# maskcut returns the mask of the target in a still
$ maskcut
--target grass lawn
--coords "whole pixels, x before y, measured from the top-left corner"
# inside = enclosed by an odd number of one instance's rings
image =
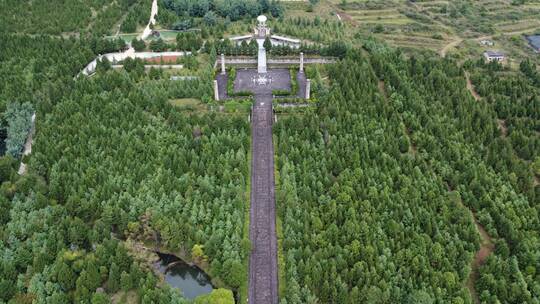
[[[201,100],[194,98],[181,98],[179,99],[175,99],[169,100],[169,103],[176,108],[187,111],[196,112],[207,112],[208,110],[206,105],[201,102]]]
[[[115,294],[111,296],[111,302],[114,304],[135,304],[139,302],[139,299],[136,292],[132,290],[127,292],[121,291],[120,291]]]
[[[126,43],[131,43],[132,40],[138,36],[138,33],[131,33],[127,34],[120,34],[117,36],[108,36],[105,38],[110,39],[115,39],[118,37],[122,38]]]

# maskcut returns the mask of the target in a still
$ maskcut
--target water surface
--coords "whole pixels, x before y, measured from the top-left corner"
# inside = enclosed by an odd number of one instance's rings
[[[165,280],[170,286],[180,289],[185,298],[189,299],[193,299],[200,295],[206,294],[210,293],[213,289],[211,282],[211,278],[198,267],[189,265],[173,255],[158,253],[160,260],[158,267],[159,271],[164,274]],[[172,263],[174,263],[171,267],[166,267]]]

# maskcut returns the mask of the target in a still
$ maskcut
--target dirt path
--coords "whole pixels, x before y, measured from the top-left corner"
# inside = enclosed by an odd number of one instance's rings
[[[461,198],[459,198],[456,203],[460,208],[463,208],[469,211],[474,224],[479,234],[480,234],[481,242],[479,250],[476,253],[471,263],[471,272],[465,284],[468,289],[475,304],[481,304],[477,291],[476,293],[475,284],[479,275],[479,269],[481,265],[483,265],[488,256],[493,252],[494,248],[494,244],[491,238],[484,228],[479,222],[474,212],[466,206],[464,204]],[[446,184],[448,191],[453,191],[449,184]]]
[[[508,129],[506,125],[506,121],[501,119],[497,119],[497,123],[498,127],[501,132],[503,137],[506,137],[508,133]]]
[[[358,22],[356,21],[349,15],[343,11],[340,10],[334,7],[336,10],[336,14],[339,20],[342,21],[344,20],[345,21],[350,23],[355,26],[359,25],[358,24]]]
[[[35,134],[35,128],[36,114],[34,113],[31,118],[31,126],[27,139],[25,143],[23,152],[22,154],[23,156],[31,154],[32,149],[32,145],[34,141],[33,139]],[[18,170],[18,174],[20,175],[24,175],[26,173],[27,169],[27,165],[21,161],[20,166]]]
[[[494,245],[492,239],[477,219],[475,214],[473,211],[463,204],[463,202],[460,198],[457,203],[461,208],[467,209],[470,213],[472,219],[479,234],[480,234],[481,240],[480,248],[476,253],[471,263],[471,271],[465,285],[468,288],[474,303],[479,304],[481,303],[477,291],[476,293],[475,284],[479,275],[479,269],[481,265],[483,265],[488,256],[492,253],[494,249]],[[448,184],[447,183],[447,187],[449,191],[453,191]]]
[[[388,95],[385,88],[385,84],[383,80],[379,80],[378,85],[378,87],[379,91],[385,100],[389,99],[388,98]]]
[[[151,26],[155,25],[156,21],[155,18],[158,12],[158,5],[157,0],[153,0],[153,2],[151,8],[151,12],[149,22],[139,38],[144,40],[149,37],[152,31]]]
[[[476,92],[475,88],[470,79],[468,72],[465,72],[465,75],[467,84],[467,88],[475,99],[477,101],[481,99],[481,96]]]
[[[459,45],[463,40],[463,39],[458,37],[454,40],[446,45],[441,49],[439,53],[441,57],[445,57],[447,53],[450,49],[455,47]]]
[[[272,140],[272,126],[273,116],[271,91],[267,94],[259,94],[255,96],[255,102],[253,110],[252,127],[252,162],[250,226],[250,238],[252,245],[252,249],[249,262],[249,284],[248,299],[249,303],[266,304],[278,304],[277,242],[276,229],[275,194],[274,165],[274,152]]]
[[[470,292],[474,302],[478,304],[481,303],[477,291],[476,293],[475,284],[479,275],[479,270],[480,266],[484,263],[488,256],[492,253],[494,249],[494,245],[491,238],[476,218],[475,214],[471,212],[475,225],[481,237],[481,247],[477,252],[471,264],[471,272],[467,281],[466,285]]]

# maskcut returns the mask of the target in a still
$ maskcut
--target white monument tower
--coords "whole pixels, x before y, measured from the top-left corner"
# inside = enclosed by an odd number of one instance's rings
[[[263,39],[270,35],[270,29],[266,26],[267,17],[263,15],[261,15],[257,17],[257,21],[258,23],[256,28],[255,29],[255,36],[258,40],[259,38]]]
[[[266,51],[264,48],[264,42],[266,37],[270,35],[270,29],[266,26],[267,16],[262,15],[256,18],[258,23],[255,29],[255,37],[257,41],[259,47],[258,52],[258,73],[266,73],[267,71]]]

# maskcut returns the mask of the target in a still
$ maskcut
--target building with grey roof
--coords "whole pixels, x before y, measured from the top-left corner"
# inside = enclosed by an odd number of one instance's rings
[[[540,53],[540,35],[530,35],[525,37],[528,40],[529,44],[535,51],[535,52]]]
[[[485,52],[484,51],[484,56],[488,62],[496,61],[500,62],[504,60],[505,59],[505,55],[501,52],[497,51],[489,50]]]

